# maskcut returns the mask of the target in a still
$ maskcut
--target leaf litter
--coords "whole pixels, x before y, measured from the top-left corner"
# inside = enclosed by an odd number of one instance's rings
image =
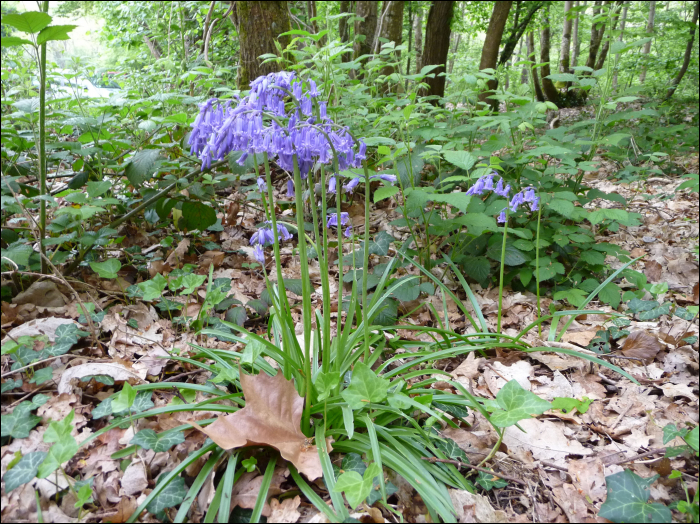
[[[471,393],[494,401],[507,382],[514,379],[520,387],[552,403],[558,396],[591,401],[584,411],[549,409],[508,428],[494,458],[494,472],[525,481],[527,490],[514,483],[477,494],[451,489],[449,495],[462,522],[579,521],[607,515],[610,483],[637,491],[639,508],[665,517],[660,506],[678,498],[679,485],[669,480],[649,487],[644,480],[675,470],[683,471],[690,490],[697,490],[697,465],[682,455],[666,456],[665,450],[685,443],[679,436],[667,441],[666,428],[698,423],[698,340],[698,320],[664,314],[650,321],[637,314],[606,358],[632,375],[638,384],[582,359],[556,352],[557,347],[595,355],[590,349],[605,328],[604,315],[579,316],[559,343],[540,339],[531,331],[526,342],[554,350],[524,355],[468,356],[438,363]],[[35,479],[15,487],[11,478],[32,473],[32,458],[51,449],[45,437],[49,425],[75,411],[71,436],[80,443],[106,423],[92,415],[102,402],[128,382],[134,386],[169,376],[203,386],[211,375],[168,358],[195,342],[212,349],[238,350],[241,346],[211,339],[196,339],[169,320],[161,319],[150,300],[115,304],[111,281],[90,279],[103,292],[96,304],[97,312],[109,310],[99,322],[103,335],[97,348],[85,342],[43,365],[53,370],[45,384],[22,383],[21,396],[45,394],[49,401],[36,409],[37,424],[2,448],[2,520],[37,520],[34,489],[39,491],[44,522],[75,522],[78,513],[66,503],[53,502],[57,492],[78,476],[94,479],[95,502],[90,513],[109,522],[124,522],[145,499],[157,480],[205,443],[198,430],[184,430],[181,441],[168,451],[139,449],[127,465],[117,456],[141,431],[171,431],[189,422],[226,450],[273,446],[311,481],[323,476],[316,445],[299,430],[303,401],[292,384],[281,376],[239,374],[247,407],[201,427],[200,420],[219,416],[216,412],[177,413],[136,420],[129,428],[114,428],[91,442],[63,466],[71,479]],[[646,189],[652,198],[639,199],[637,186],[588,179],[589,185],[604,192],[617,192],[629,200],[629,210],[642,214],[642,225],[607,233],[598,239],[616,243],[635,256],[646,255],[637,265],[651,283],[666,283],[669,288],[654,298],[675,308],[698,305],[698,266],[689,254],[697,234],[697,195],[674,191],[676,179],[649,179]],[[150,262],[151,277],[193,263],[202,276],[213,264],[216,278],[231,278],[232,284],[226,295],[247,309],[246,326],[255,329],[261,315],[246,304],[259,299],[265,287],[261,275],[242,266],[247,259],[234,251],[248,249],[247,239],[256,222],[233,216],[218,237],[223,250],[203,250],[195,260],[189,254],[192,240],[185,238],[169,251],[156,243],[151,248],[162,253],[161,261]],[[78,325],[82,312],[69,289],[50,281],[38,281],[2,308],[2,327],[9,337],[46,337],[38,346],[54,343],[60,325]],[[286,466],[276,467],[262,514],[277,522],[322,521],[326,519],[298,495],[284,496],[292,484]],[[453,440],[473,464],[479,463],[497,442],[496,432],[479,412],[469,412],[468,426],[442,428],[441,434]],[[536,318],[535,296],[508,290],[504,297],[504,333],[513,335]],[[263,479],[260,469],[241,476],[231,495],[231,507],[253,508]],[[408,520],[421,521],[427,513],[419,497],[402,479],[392,478],[399,490],[394,498]],[[472,285],[489,328],[496,326],[497,289]],[[404,233],[387,223],[399,216],[394,208],[374,208],[370,222],[400,239]],[[214,477],[208,476],[190,516],[201,519],[215,497]],[[447,319],[455,331],[474,332],[455,303],[447,298]],[[404,322],[428,326],[440,319],[423,306],[405,317]],[[168,405],[187,392],[154,391],[152,401],[156,407]],[[299,278],[299,268],[290,251],[283,251],[285,278]],[[185,301],[196,316],[204,299],[204,287]],[[3,417],[17,409],[21,397],[3,395]],[[353,516],[386,518],[375,508],[366,507]],[[13,380],[8,359],[3,355],[3,380]],[[193,479],[204,465],[204,458],[187,469]],[[134,238],[148,248],[149,238],[135,231]],[[171,511],[165,498],[151,510]],[[427,299],[442,313],[444,304],[433,296]],[[386,262],[389,258],[372,254],[371,265]],[[173,497],[184,494],[185,484],[174,486]],[[397,334],[410,340],[416,333],[403,329]],[[610,305],[592,303],[593,308],[611,312]],[[319,292],[312,294],[316,305],[322,300]],[[546,309],[552,301],[544,298],[542,307]],[[83,302],[94,301],[85,291]],[[336,458],[329,440],[327,450]],[[459,289],[456,280],[447,287]]]

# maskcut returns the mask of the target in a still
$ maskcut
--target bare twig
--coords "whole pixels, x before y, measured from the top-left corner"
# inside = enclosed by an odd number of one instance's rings
[[[459,461],[447,459],[441,459],[434,457],[421,457],[422,459],[432,463],[437,463],[435,462],[452,464],[458,467],[463,467],[471,469],[496,476],[505,480],[525,486],[527,486],[527,483],[519,479],[512,477],[483,468]]]

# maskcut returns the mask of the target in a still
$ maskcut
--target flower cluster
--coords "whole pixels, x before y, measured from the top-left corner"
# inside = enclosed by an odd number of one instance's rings
[[[192,126],[189,142],[192,154],[196,154],[202,162],[202,169],[210,167],[212,159],[221,160],[231,151],[244,152],[238,161],[241,165],[249,154],[266,152],[271,159],[275,159],[279,166],[288,171],[293,170],[293,155],[297,156],[300,173],[304,179],[315,162],[328,163],[333,159],[332,150],[336,152],[340,169],[344,170],[350,167],[359,167],[366,154],[366,145],[361,141],[357,153],[354,149],[354,141],[347,129],[337,125],[327,115],[325,101],[317,101],[318,119],[313,114],[314,100],[321,96],[313,79],[306,80],[306,90],[303,81],[293,73],[284,71],[259,77],[251,83],[250,93],[233,106],[230,100],[222,102],[214,97],[200,105],[200,112]]]
[[[274,243],[274,236],[271,222],[267,221],[257,232],[253,234],[250,240],[250,245],[254,245],[254,258],[263,265],[265,262],[265,256],[263,248],[265,246]],[[280,223],[277,223],[277,232],[280,239],[284,241],[291,240],[292,236],[284,225]]]
[[[501,197],[508,198],[512,187],[508,184],[504,185],[504,180],[500,177],[496,186],[494,187],[493,180],[497,173],[493,172],[480,178],[466,193],[468,195],[481,195],[488,191],[492,191]],[[514,195],[510,201],[508,206],[512,212],[516,212],[519,206],[522,204],[528,203],[531,211],[537,211],[539,208],[539,199],[534,188],[530,187]],[[502,209],[498,217],[498,223],[506,223],[506,208]]]
[[[352,193],[362,180],[362,177],[352,177],[349,182],[342,185],[344,193]],[[397,181],[397,177],[395,175],[387,174],[379,174],[375,175],[371,175],[370,180],[380,179],[390,183],[394,183]],[[328,192],[332,194],[336,193],[336,188],[337,182],[334,175],[329,181]]]
[[[344,236],[349,238],[352,233],[352,225],[348,225],[350,221],[348,212],[341,212],[340,217],[341,222],[340,226],[348,226],[344,232]],[[337,213],[329,213],[327,218],[326,228],[334,227],[338,228],[338,217]]]

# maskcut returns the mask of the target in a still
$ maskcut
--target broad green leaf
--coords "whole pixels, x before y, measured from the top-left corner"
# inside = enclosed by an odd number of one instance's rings
[[[184,434],[180,431],[174,433],[158,434],[153,430],[149,429],[144,429],[135,434],[130,443],[133,445],[138,445],[145,449],[150,449],[156,452],[163,452],[178,444],[184,442]]]
[[[585,301],[588,295],[585,291],[575,288],[554,292],[553,297],[554,300],[561,300],[566,299],[569,303],[575,307],[581,307]]]
[[[476,163],[477,157],[470,153],[465,151],[447,151],[442,153],[446,161],[466,171],[470,170],[474,165]]]
[[[562,397],[555,397],[552,402],[552,409],[558,409],[565,413],[570,413],[574,409],[575,409],[582,414],[586,412],[593,401],[587,397],[583,400],[579,400],[574,398]]]
[[[320,402],[328,398],[333,390],[340,382],[340,372],[319,372],[314,383],[317,393],[317,400]]]
[[[167,279],[159,273],[152,279],[138,284],[138,288],[143,292],[143,301],[152,301],[158,298],[162,297],[162,293],[168,283]]]
[[[128,382],[124,382],[124,386],[118,395],[112,399],[112,408],[113,412],[118,413],[122,411],[128,410],[134,403],[137,393]]]
[[[456,222],[467,227],[468,233],[475,236],[480,236],[486,231],[490,231],[494,232],[497,231],[497,224],[495,219],[491,216],[481,213],[470,213],[454,220]]]
[[[185,486],[185,479],[179,476],[171,481],[164,489],[161,493],[160,493],[148,504],[146,508],[148,512],[154,515],[168,508],[176,506],[182,502],[187,494],[187,490]],[[161,477],[162,479],[165,475],[164,473]]]
[[[551,209],[564,217],[568,218],[574,210],[574,206],[572,202],[559,198],[555,198],[547,204],[547,208]]]
[[[121,269],[121,262],[117,259],[110,259],[103,262],[90,262],[90,266],[101,278],[110,279],[116,279],[118,276],[117,272]]]
[[[130,182],[134,187],[138,187],[146,181],[149,180],[156,170],[156,162],[161,152],[157,149],[145,149],[136,153],[129,163],[126,165],[125,174]]]
[[[42,44],[49,41],[68,40],[71,38],[67,34],[78,26],[76,25],[58,25],[54,26],[49,26],[43,29],[39,34],[37,38],[37,44],[41,45]]]
[[[649,486],[658,478],[658,474],[646,480],[627,469],[623,471],[606,477],[607,493],[607,498],[600,509],[598,516],[614,522],[636,522],[640,523],[671,522],[671,511],[665,505],[657,503],[649,503],[650,492]]]
[[[18,37],[10,36],[6,37],[1,37],[1,47],[7,47],[23,45],[32,45],[32,41]]]
[[[265,345],[260,341],[256,339],[252,339],[245,345],[241,359],[241,363],[253,364],[257,359],[265,350]]]
[[[483,472],[480,471],[475,482],[484,489],[488,491],[494,488],[503,488],[509,485],[507,481],[495,475]]]
[[[376,203],[384,199],[392,197],[400,191],[399,187],[393,186],[382,186],[377,189],[374,193],[374,202]]]
[[[700,426],[696,426],[684,439],[691,448],[698,454],[700,444],[699,443],[699,430]]]
[[[25,438],[29,436],[29,432],[43,419],[31,413],[31,410],[36,409],[32,402],[25,401],[16,406],[12,413],[1,415],[1,437],[11,436],[14,438]]]
[[[200,275],[188,274],[183,277],[182,281],[183,289],[179,292],[182,294],[191,294],[195,291],[197,287],[201,286],[206,280],[206,275]]]
[[[361,409],[370,403],[377,403],[383,401],[386,397],[390,381],[386,379],[379,378],[367,365],[362,362],[358,362],[355,366],[353,370],[350,386],[342,392],[343,398],[353,410]]]
[[[51,422],[45,433],[43,438],[44,442],[54,442],[45,459],[38,468],[37,478],[45,478],[56,470],[64,463],[74,457],[78,450],[78,445],[76,440],[71,434],[74,410],[60,422]]]
[[[3,247],[2,253],[2,257],[10,260],[19,266],[27,266],[29,263],[29,257],[34,252],[31,246],[26,244],[17,244],[5,249]],[[3,264],[7,263],[3,260]]]
[[[505,255],[505,265],[510,266],[517,266],[531,259],[526,254],[509,244],[506,244]],[[500,243],[496,243],[488,249],[486,255],[490,258],[500,263],[502,252],[502,246]]]
[[[621,294],[620,289],[614,282],[610,282],[600,291],[598,296],[601,301],[610,305],[616,310],[619,306],[621,301]]]
[[[518,421],[529,418],[534,415],[539,415],[551,408],[551,404],[547,401],[542,399],[533,393],[525,390],[514,380],[510,380],[498,393],[496,399],[497,403],[503,411],[498,410],[491,415],[491,423],[498,427],[507,427],[516,424]]]
[[[90,198],[95,198],[107,192],[112,187],[112,183],[108,180],[104,180],[100,181],[91,181],[87,182],[87,192]]]
[[[188,201],[183,204],[182,209],[182,214],[184,222],[184,226],[189,230],[193,230],[196,229],[203,232],[209,227],[213,225],[217,222],[216,211],[214,208],[199,202]]]
[[[31,34],[38,33],[52,22],[52,17],[45,13],[36,11],[32,11],[19,14],[5,14],[2,18],[2,23],[9,25],[23,32]]]
[[[333,491],[338,492],[344,492],[349,505],[354,509],[368,497],[372,489],[374,478],[381,473],[379,465],[372,463],[365,471],[363,477],[356,471],[349,471],[340,475],[337,481]]]
[[[47,455],[47,452],[30,452],[22,457],[20,461],[11,469],[7,471],[3,479],[5,483],[5,492],[8,493],[18,487],[30,481],[36,477],[39,466],[44,460]]]

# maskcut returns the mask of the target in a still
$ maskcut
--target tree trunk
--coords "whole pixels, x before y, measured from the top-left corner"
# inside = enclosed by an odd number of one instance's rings
[[[453,40],[453,44],[450,52],[451,56],[449,61],[448,72],[450,75],[453,71],[457,51],[459,47],[462,35],[458,33],[459,34],[453,34],[451,39]]]
[[[397,47],[402,44],[403,14],[405,1],[392,0],[383,2],[379,25],[376,32],[375,41],[373,49],[373,53],[378,53],[381,49],[382,43],[378,38],[386,38],[389,42],[394,42]]]
[[[343,17],[339,19],[339,33],[340,39],[342,43],[347,43],[349,40],[349,26],[347,17]],[[340,2],[340,13],[351,13],[351,2],[345,0]],[[342,54],[342,62],[348,62],[352,60],[352,53],[347,52]]]
[[[427,21],[424,47],[421,66],[436,65],[441,66],[432,70],[433,78],[426,78],[425,82],[429,85],[426,95],[435,95],[443,98],[445,87],[445,75],[440,76],[445,71],[450,39],[450,27],[453,14],[455,1],[433,1],[430,8]]]
[[[589,55],[585,65],[593,70],[595,65],[598,51],[601,44],[605,28],[605,22],[599,22],[597,23],[592,23],[591,30],[591,38],[589,48]],[[601,0],[596,0],[593,11],[593,18],[599,14],[601,9]],[[610,3],[607,0],[606,4]]]
[[[646,29],[647,36],[649,37],[653,34],[655,13],[656,2],[652,0],[649,3],[649,15],[647,24]],[[646,65],[643,60],[642,70],[640,74],[640,83],[644,84],[646,76]],[[648,56],[650,52],[651,46],[651,40],[645,44],[642,51],[642,54]]]
[[[630,2],[629,0],[624,3],[624,5],[622,10],[622,14],[620,20],[620,34],[617,41],[622,42],[625,28],[627,15]],[[618,84],[618,69],[616,66],[613,76],[613,88],[616,89]]]
[[[495,2],[483,45],[480,63],[479,70],[490,69],[495,69],[497,65],[499,48],[504,30],[513,1],[499,1]],[[479,101],[491,106],[492,111],[498,111],[498,101],[493,99],[488,98],[495,93],[498,83],[496,79],[492,79],[487,82],[488,90],[479,94]]]
[[[422,67],[422,51],[423,47],[422,42],[422,26],[423,22],[422,17],[422,10],[419,6],[415,14],[413,27],[414,37],[414,46],[416,54],[416,66],[415,70],[416,74],[419,73]],[[411,73],[408,69],[406,73]]]
[[[694,47],[694,41],[697,23],[698,21],[698,10],[700,3],[695,2],[695,5],[692,20],[692,26],[689,32],[689,37],[684,57],[684,60],[680,70],[671,83],[671,85],[666,94],[665,100],[668,100],[674,93],[687,71]]]
[[[527,59],[524,55],[524,42],[527,38],[521,38],[520,43],[519,49],[518,53],[519,61],[523,61]],[[521,78],[521,84],[529,84],[528,79],[529,77],[527,67],[525,64],[522,69]]]
[[[315,0],[307,0],[307,10],[310,24],[314,33],[318,34],[319,28],[318,21],[313,19],[317,17],[317,8]],[[324,46],[327,42],[327,35],[324,35],[318,42],[318,46]]]
[[[374,1],[366,1],[357,1],[355,7],[355,12],[358,17],[364,18],[364,20],[356,20],[354,25],[355,33],[354,55],[356,59],[362,56],[371,54],[372,50],[371,48],[376,30],[377,24],[377,10],[378,2]]]
[[[542,89],[546,98],[558,106],[561,107],[560,94],[551,79],[547,78],[551,73],[550,66],[550,45],[549,6],[546,6],[543,15],[541,34],[541,53],[540,62],[543,63],[541,69],[542,79],[541,77]]]
[[[509,36],[505,43],[499,59],[499,64],[503,65],[510,59],[514,51],[518,41],[521,39],[534,15],[546,2],[542,2],[532,1],[527,3],[530,5],[529,9],[519,21],[515,20]]]
[[[577,11],[576,16],[573,22],[573,51],[570,63],[571,68],[578,66],[578,60],[580,53],[580,39],[579,28],[580,22],[583,13]],[[579,5],[579,0],[576,0],[575,5],[577,8]],[[587,2],[584,0],[583,6],[585,6]]]
[[[595,69],[597,70],[602,69],[605,63],[610,45],[610,42],[613,36],[612,33],[609,38],[605,40],[602,47],[596,63]],[[620,10],[619,8],[622,4],[624,0],[618,0],[615,6],[610,8],[615,10],[614,11],[612,23],[612,29],[613,33],[616,30],[619,19],[619,14]]]
[[[280,70],[280,65],[274,62],[262,64],[258,57],[267,53],[278,53],[274,42],[278,41],[283,47],[288,46],[289,37],[280,37],[279,34],[290,31],[290,24],[287,5],[287,1],[237,1],[236,6],[236,15],[241,52],[238,85],[239,89],[247,89],[251,81],[260,76]]]
[[[152,40],[148,36],[144,34],[143,39],[150,51],[153,58],[157,60],[161,58],[162,53],[156,41]]]
[[[562,73],[570,73],[570,50],[572,26],[572,21],[568,16],[569,13],[573,5],[573,0],[566,0],[564,3],[564,16],[560,56],[559,71]]]
[[[534,40],[533,33],[532,31],[527,34],[527,42],[528,60],[532,62],[530,69],[532,76],[534,90],[537,101],[544,102],[545,100],[544,95],[541,88],[538,77],[537,69],[534,67],[536,62],[535,55]]]

